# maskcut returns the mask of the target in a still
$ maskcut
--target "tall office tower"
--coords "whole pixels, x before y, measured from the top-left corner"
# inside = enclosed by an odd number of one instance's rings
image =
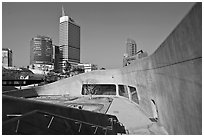
[[[37,35],[39,36],[34,37],[30,42],[30,63],[35,69],[37,68],[43,70],[52,70],[54,68],[53,59],[53,52],[52,39],[48,37]]]
[[[136,55],[137,51],[137,46],[135,41],[131,39],[127,39],[126,48],[126,52],[128,57]]]
[[[80,63],[80,26],[76,24],[74,20],[70,17],[65,15],[63,7],[62,8],[62,17],[60,17],[59,34],[59,45],[62,53],[62,57],[60,63],[62,70],[64,70],[66,65],[66,62],[68,62],[72,65],[78,65],[76,64]]]
[[[60,47],[59,46],[53,45],[53,52],[54,66],[54,70],[60,72],[61,71],[60,64],[59,66],[61,56],[60,49]]]
[[[12,67],[12,50],[8,48],[3,48],[2,51],[2,66],[5,67]]]

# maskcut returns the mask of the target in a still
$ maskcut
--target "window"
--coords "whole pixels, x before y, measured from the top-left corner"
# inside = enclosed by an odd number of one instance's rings
[[[112,84],[83,84],[82,89],[82,95],[90,95],[88,94],[97,95],[116,95],[116,85]]]
[[[139,100],[137,92],[135,87],[128,86],[128,87],[130,91],[131,95],[132,102],[133,101],[138,104],[139,104]]]
[[[119,93],[120,96],[125,96],[123,97],[129,98],[128,93],[127,86],[123,85],[118,85]]]

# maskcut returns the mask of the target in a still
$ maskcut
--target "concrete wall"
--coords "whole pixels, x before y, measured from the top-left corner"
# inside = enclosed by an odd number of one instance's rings
[[[160,124],[165,127],[169,134],[202,134],[202,82],[202,32],[202,7],[201,3],[197,3],[182,21],[178,25],[154,53],[150,56],[137,61],[133,64],[127,67],[125,67],[119,70],[97,71],[80,75],[38,88],[38,94],[65,94],[80,95],[81,87],[82,83],[87,83],[86,80],[90,81],[94,83],[101,82],[121,83],[134,85],[136,86],[140,96],[140,107],[151,116],[152,114],[152,110],[150,102],[151,98],[155,100],[158,110]]]
[[[202,3],[197,3],[187,15],[152,55],[148,57],[136,62],[130,66],[123,68],[121,74],[123,75],[122,80],[124,81],[135,82],[137,86],[137,89],[142,99],[141,106],[145,111],[151,113],[151,109],[149,103],[150,99],[154,99],[157,105],[159,114],[159,121],[166,129],[170,134],[202,134]]]
[[[34,89],[39,95],[50,94],[65,94],[80,95],[83,82],[84,83],[96,83],[100,82],[107,83],[121,83],[136,86],[140,97],[140,106],[151,118],[152,114],[152,110],[150,102],[152,98],[157,105],[159,117],[159,124],[165,127],[169,134],[202,134],[202,3],[197,3],[187,15],[179,24],[160,46],[151,56],[141,59],[130,65],[121,69],[115,70],[95,71],[79,75],[40,87]]]

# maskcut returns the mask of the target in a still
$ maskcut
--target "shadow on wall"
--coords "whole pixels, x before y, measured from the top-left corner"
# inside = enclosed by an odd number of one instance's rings
[[[138,91],[142,100],[140,104],[143,109],[150,114],[153,115],[152,109],[150,103],[151,99],[153,99],[158,109],[159,123],[163,125],[167,129],[169,134],[202,134],[202,65],[202,3],[196,3],[191,10],[178,25],[173,31],[160,46],[152,55],[146,58],[136,61],[132,64],[122,69],[122,81],[135,82]]]

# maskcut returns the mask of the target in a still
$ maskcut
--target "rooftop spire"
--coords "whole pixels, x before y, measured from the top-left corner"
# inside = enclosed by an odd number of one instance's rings
[[[62,4],[62,16],[66,16],[65,15],[64,9]]]

